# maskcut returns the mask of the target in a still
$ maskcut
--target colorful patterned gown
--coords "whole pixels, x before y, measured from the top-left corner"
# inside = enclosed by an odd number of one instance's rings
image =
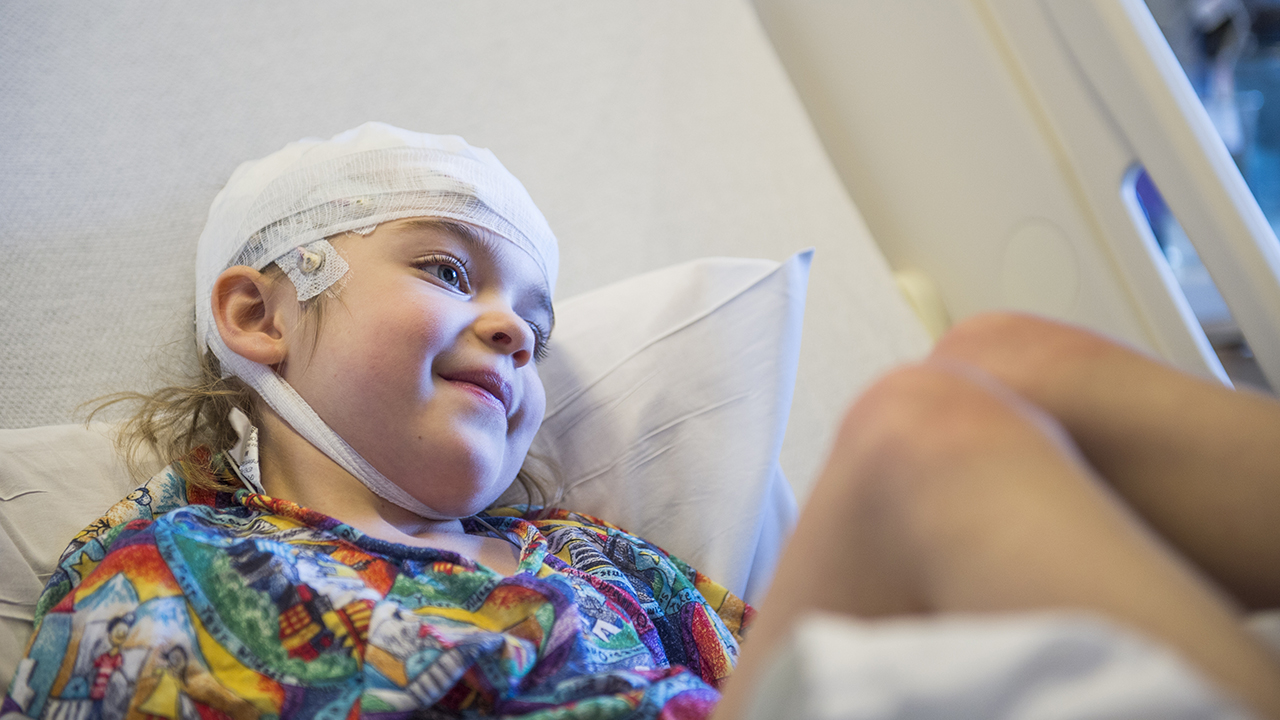
[[[158,474],[79,535],[64,554],[39,603],[34,636],[0,710],[38,718],[462,717],[492,715],[534,718],[704,718],[718,697],[716,687],[737,661],[739,634],[753,611],[732,594],[650,543],[594,518],[561,510],[497,509],[485,516],[490,525],[520,542],[518,573],[507,578],[451,552],[404,546],[374,539],[327,516],[247,490],[214,493],[186,480],[198,473],[236,483],[225,457],[198,453]],[[468,519],[467,532],[488,532]]]

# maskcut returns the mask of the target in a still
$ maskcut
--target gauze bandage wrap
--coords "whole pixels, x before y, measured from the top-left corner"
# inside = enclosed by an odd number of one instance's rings
[[[368,233],[380,223],[411,217],[432,217],[453,220],[484,228],[509,241],[531,256],[542,270],[550,293],[554,288],[558,263],[557,243],[544,218],[523,187],[488,150],[472,147],[459,137],[415,133],[380,123],[368,123],[327,140],[302,140],[264,158],[241,165],[215,199],[197,251],[196,286],[196,336],[201,352],[213,351],[225,373],[244,380],[301,435],[381,497],[428,519],[451,519],[416,499],[384,476],[330,428],[294,390],[270,368],[237,355],[224,344],[214,322],[211,303],[214,281],[227,268],[241,264],[260,270],[275,262],[293,282],[300,302],[315,297],[334,285],[348,271],[345,261],[325,239],[344,232]]]

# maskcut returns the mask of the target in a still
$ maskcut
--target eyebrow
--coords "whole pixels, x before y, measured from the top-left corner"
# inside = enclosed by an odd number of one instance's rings
[[[425,218],[411,218],[401,221],[404,228],[419,230],[444,230],[450,232],[471,249],[482,249],[490,253],[496,242],[488,237],[479,233],[474,227],[462,222],[449,219]],[[556,320],[551,297],[539,288],[532,288],[522,294],[522,300],[531,304],[537,309],[545,313],[549,319],[548,336],[554,328]]]

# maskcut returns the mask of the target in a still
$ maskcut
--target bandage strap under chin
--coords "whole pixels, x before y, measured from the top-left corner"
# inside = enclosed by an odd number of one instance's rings
[[[439,512],[421,502],[383,475],[322,420],[297,392],[271,368],[245,358],[230,350],[217,333],[211,333],[210,345],[221,364],[224,374],[236,376],[251,386],[273,410],[300,435],[358,480],[376,495],[404,509],[430,520],[454,520],[463,517]]]

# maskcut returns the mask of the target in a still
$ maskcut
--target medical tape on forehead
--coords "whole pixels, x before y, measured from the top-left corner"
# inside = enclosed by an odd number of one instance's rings
[[[521,186],[508,174],[465,157],[442,151],[417,148],[383,148],[340,157],[289,172],[266,186],[247,212],[238,235],[247,239],[229,265],[242,264],[259,269],[296,247],[349,231],[359,231],[388,221],[412,217],[426,217],[455,220],[484,228],[512,243],[531,256],[542,271],[549,288],[554,287],[558,258],[551,230]]]
[[[553,233],[523,188],[508,172],[447,151],[409,147],[397,147],[362,151],[291,170],[271,181],[256,195],[235,230],[224,226],[214,229],[215,218],[212,212],[207,235],[246,238],[220,260],[210,257],[198,257],[197,286],[203,296],[197,298],[197,340],[202,350],[210,346],[211,335],[216,334],[208,294],[217,275],[231,266],[244,265],[260,270],[275,261],[294,283],[302,302],[332,286],[346,271],[345,264],[325,239],[348,232],[366,233],[378,224],[406,218],[425,217],[458,221],[486,229],[527,253],[542,271],[549,292],[554,290],[558,266],[558,249]],[[319,272],[298,271],[298,259],[292,255],[302,249],[325,258]],[[229,245],[226,239],[208,238],[207,245]]]

